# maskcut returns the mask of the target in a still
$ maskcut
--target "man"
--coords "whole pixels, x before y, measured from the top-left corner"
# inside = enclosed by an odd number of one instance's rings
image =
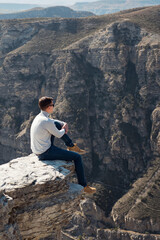
[[[85,154],[87,151],[82,150],[75,144],[72,141],[67,134],[68,130],[68,126],[65,122],[49,118],[49,115],[53,113],[54,104],[53,103],[53,98],[49,97],[43,97],[39,99],[39,106],[41,111],[35,118],[31,126],[31,130],[30,134],[31,138],[31,148],[33,152],[37,155],[40,160],[59,160],[74,161],[76,174],[77,174],[78,183],[84,187],[84,192],[91,194],[95,193],[96,189],[89,186],[87,184],[84,173],[83,162],[80,154]],[[61,138],[67,146],[67,150],[59,148],[54,145],[54,138],[56,137]]]

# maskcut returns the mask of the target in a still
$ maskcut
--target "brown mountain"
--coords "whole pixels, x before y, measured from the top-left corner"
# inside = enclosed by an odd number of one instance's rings
[[[0,15],[0,19],[17,19],[34,18],[49,18],[54,17],[71,18],[75,18],[92,16],[94,15],[93,13],[85,11],[75,11],[67,7],[59,6],[57,7],[39,8],[34,8],[29,10],[13,13],[6,14],[2,14]]]

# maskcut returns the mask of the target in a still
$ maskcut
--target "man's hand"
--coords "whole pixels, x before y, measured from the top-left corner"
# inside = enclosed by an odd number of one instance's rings
[[[66,122],[62,127],[62,129],[65,129],[65,133],[68,133],[68,124]]]

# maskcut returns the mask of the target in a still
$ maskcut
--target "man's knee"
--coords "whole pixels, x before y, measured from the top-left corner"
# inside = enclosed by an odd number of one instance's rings
[[[61,130],[62,127],[60,123],[56,121],[54,123],[58,130]]]
[[[82,161],[82,158],[80,154],[75,152],[74,151],[75,157],[75,159],[79,160],[77,161]]]

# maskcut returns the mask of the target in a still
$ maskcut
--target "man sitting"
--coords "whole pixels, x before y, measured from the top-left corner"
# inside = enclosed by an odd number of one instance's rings
[[[78,183],[84,187],[84,192],[91,194],[95,193],[96,189],[87,185],[84,172],[83,162],[80,154],[85,154],[87,151],[80,149],[76,144],[75,145],[67,134],[68,130],[68,124],[62,121],[49,118],[49,115],[53,113],[54,106],[53,102],[53,98],[49,97],[43,97],[39,99],[39,106],[41,111],[35,118],[32,123],[31,128],[30,134],[31,140],[31,146],[32,152],[36,154],[40,160],[59,160],[74,161],[75,169],[77,175]],[[54,138],[56,137],[61,138],[67,146],[67,150],[54,146]]]

